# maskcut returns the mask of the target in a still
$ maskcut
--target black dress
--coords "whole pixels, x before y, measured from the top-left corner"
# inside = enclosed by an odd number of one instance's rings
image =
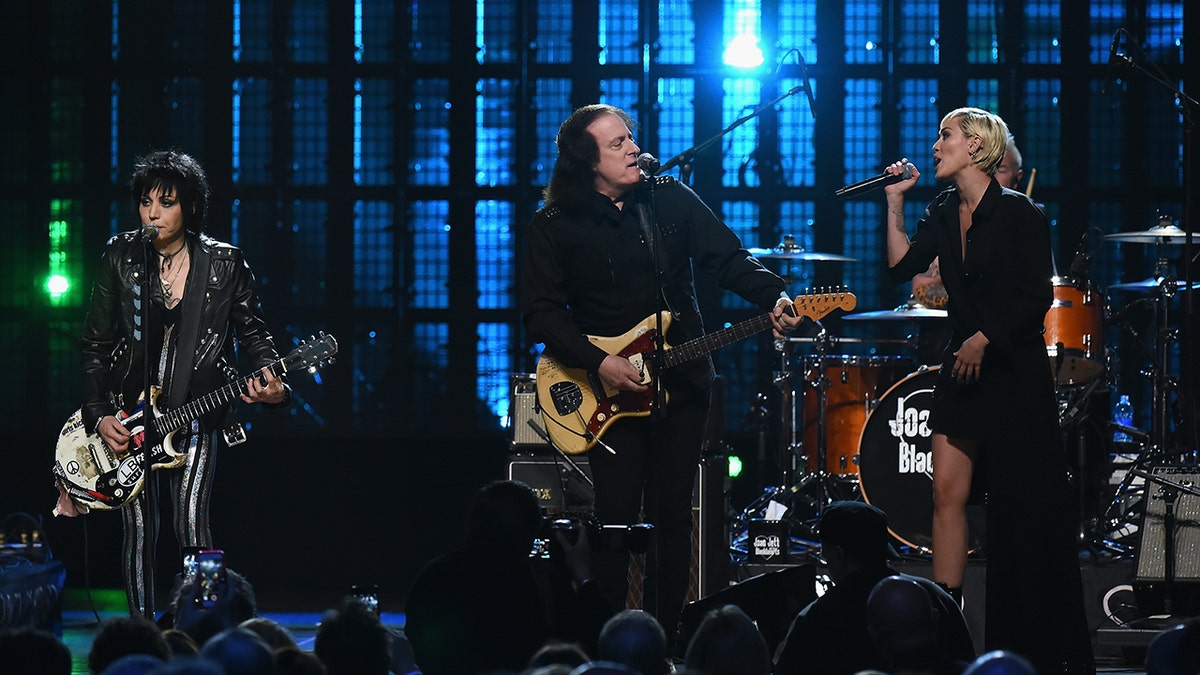
[[[994,179],[973,214],[963,253],[959,216],[960,197],[955,187],[942,192],[930,204],[913,237],[909,252],[889,272],[895,282],[906,282],[940,256],[941,273],[948,295],[948,318],[952,332],[934,394],[929,426],[937,433],[981,442],[977,466],[982,465],[987,493],[987,575],[985,648],[1011,649],[1031,660],[1040,673],[1094,672],[1083,603],[1075,534],[1077,516],[1058,419],[1052,368],[1042,334],[1045,316],[1053,299],[1050,229],[1044,213],[1023,194],[1002,188]],[[950,377],[956,350],[978,330],[988,338],[979,381],[965,385]]]

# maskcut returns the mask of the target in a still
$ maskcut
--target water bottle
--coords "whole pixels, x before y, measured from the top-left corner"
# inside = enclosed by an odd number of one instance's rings
[[[1113,410],[1113,421],[1117,424],[1126,427],[1133,427],[1133,407],[1127,394],[1121,394],[1119,399]],[[1122,429],[1119,428],[1114,430],[1113,439],[1114,443],[1127,443],[1132,442],[1131,436]]]

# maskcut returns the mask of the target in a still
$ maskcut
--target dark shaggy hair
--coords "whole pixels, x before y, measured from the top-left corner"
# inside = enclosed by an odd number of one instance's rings
[[[165,194],[173,193],[180,204],[183,213],[185,229],[195,232],[202,232],[207,213],[210,189],[206,174],[200,163],[188,154],[175,150],[163,150],[152,152],[138,159],[129,183],[132,212],[137,219],[141,200],[156,188]],[[137,225],[142,225],[139,218]]]
[[[610,114],[617,116],[632,132],[636,126],[630,115],[620,108],[605,104],[591,104],[575,110],[561,125],[556,140],[558,155],[549,183],[543,194],[546,204],[569,210],[580,205],[594,191],[595,167],[599,160],[599,147],[595,138],[587,129],[600,115]]]

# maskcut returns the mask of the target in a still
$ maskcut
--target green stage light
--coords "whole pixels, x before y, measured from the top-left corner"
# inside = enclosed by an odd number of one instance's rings
[[[741,474],[743,467],[742,460],[737,455],[730,455],[728,458],[728,476],[731,478],[737,478]]]
[[[67,292],[71,285],[69,279],[62,275],[58,274],[53,274],[48,277],[46,285],[47,290],[52,298],[58,298]]]

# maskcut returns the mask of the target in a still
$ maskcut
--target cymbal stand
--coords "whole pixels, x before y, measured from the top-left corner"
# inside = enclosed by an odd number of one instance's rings
[[[1154,364],[1148,372],[1143,370],[1141,374],[1152,377],[1152,399],[1151,442],[1157,447],[1165,451],[1167,447],[1167,434],[1169,419],[1169,393],[1175,390],[1176,383],[1170,376],[1168,370],[1170,347],[1177,339],[1177,331],[1170,327],[1170,301],[1174,296],[1177,288],[1174,276],[1170,272],[1167,259],[1161,256],[1156,263],[1155,278],[1159,280],[1155,308],[1158,329],[1156,334]]]

